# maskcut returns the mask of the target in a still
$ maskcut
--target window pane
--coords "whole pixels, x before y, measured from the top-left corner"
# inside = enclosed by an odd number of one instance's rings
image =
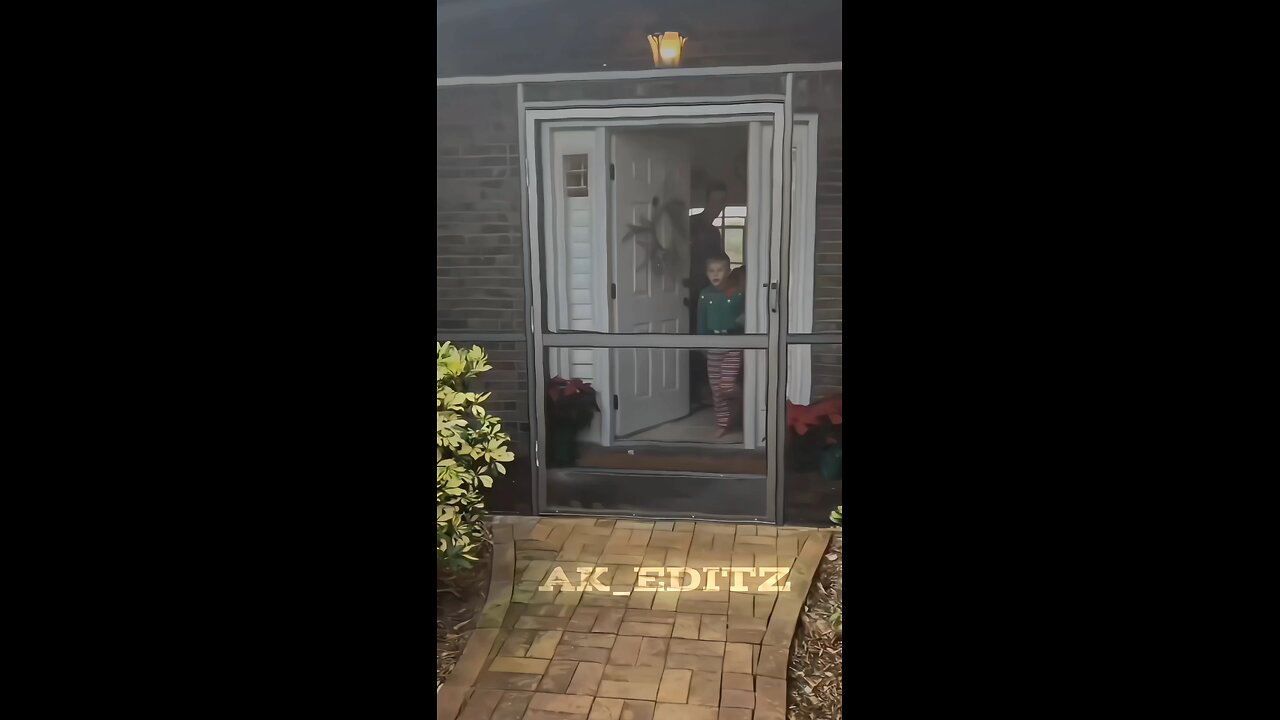
[[[743,263],[743,237],[744,231],[741,229],[729,228],[724,231],[726,253],[735,267]]]
[[[588,197],[588,156],[584,154],[575,154],[564,157],[566,196],[575,198]]]
[[[546,453],[549,505],[563,511],[610,511],[652,515],[750,518],[763,519],[767,511],[765,428],[766,350],[699,350],[652,348],[547,348]]]

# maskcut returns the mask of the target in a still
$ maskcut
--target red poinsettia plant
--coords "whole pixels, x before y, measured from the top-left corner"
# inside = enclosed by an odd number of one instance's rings
[[[561,426],[576,433],[589,425],[594,414],[599,412],[596,390],[589,384],[577,378],[568,380],[557,376],[551,379],[548,384],[548,418],[553,426]]]
[[[841,443],[843,418],[842,407],[842,394],[838,394],[809,405],[799,405],[787,402],[787,425],[799,437],[809,436],[811,432],[829,446],[837,445]]]

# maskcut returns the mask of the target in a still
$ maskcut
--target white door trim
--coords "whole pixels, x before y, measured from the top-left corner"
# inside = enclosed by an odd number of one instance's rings
[[[531,130],[535,122],[566,119],[577,120],[610,120],[632,118],[714,118],[728,116],[756,114],[778,118],[781,114],[781,108],[777,102],[712,104],[718,99],[711,97],[700,99],[709,104],[673,106],[662,105],[652,106],[615,106],[603,107],[526,109],[526,122]],[[717,122],[714,120],[704,120],[704,122]]]
[[[814,310],[816,235],[816,207],[818,115],[814,113],[798,113],[793,116],[793,141],[799,145],[794,136],[803,127],[804,138],[803,157],[797,156],[794,164],[792,206],[794,223],[792,237],[788,313],[788,334],[812,333]],[[787,397],[790,402],[807,405],[811,402],[812,382],[812,358],[810,345],[787,345]],[[797,206],[796,201],[804,202],[802,206]]]
[[[659,106],[694,105],[699,106],[707,104],[708,96],[698,97],[658,97],[599,100],[530,101],[525,104],[526,109],[643,106]],[[717,97],[713,100],[719,104],[727,104],[757,102],[768,102],[779,103],[785,101],[785,94],[758,94],[756,95],[728,96]]]
[[[793,120],[794,126],[805,126],[805,148],[802,166],[795,178],[798,191],[792,195],[803,199],[804,206],[797,215],[797,233],[793,235],[790,297],[792,306],[789,315],[788,333],[812,333],[814,309],[814,290],[815,280],[813,270],[816,251],[816,208],[818,115],[814,113],[796,113]]]

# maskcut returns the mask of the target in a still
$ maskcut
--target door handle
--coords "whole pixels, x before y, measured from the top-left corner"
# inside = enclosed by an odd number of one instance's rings
[[[769,285],[770,291],[770,306],[771,312],[776,313],[778,312],[778,282],[774,282]]]

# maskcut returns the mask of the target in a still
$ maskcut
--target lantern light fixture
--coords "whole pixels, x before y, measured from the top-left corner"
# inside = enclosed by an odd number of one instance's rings
[[[677,32],[652,33],[648,38],[651,48],[655,67],[679,67],[682,61],[683,51],[687,38],[682,36]]]

